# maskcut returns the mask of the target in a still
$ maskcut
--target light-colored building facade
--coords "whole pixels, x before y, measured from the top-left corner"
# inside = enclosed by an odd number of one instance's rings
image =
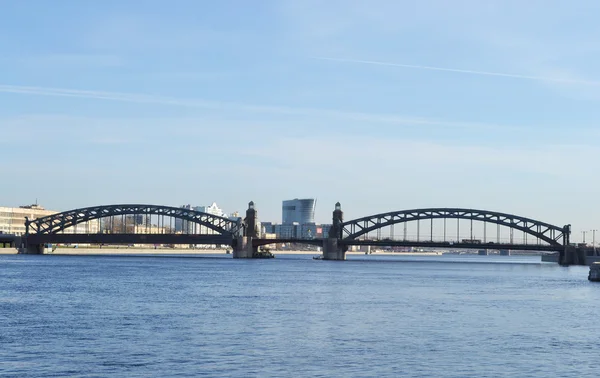
[[[0,232],[8,234],[14,234],[18,236],[24,235],[26,231],[25,224],[25,218],[32,220],[40,218],[57,213],[57,211],[47,210],[36,204],[32,205],[17,207],[0,207]]]
[[[203,234],[207,235],[210,234],[218,234],[218,232],[207,227],[180,219],[175,219],[175,229],[176,233]],[[219,208],[217,204],[213,202],[210,206],[200,206],[184,205],[180,208],[202,212],[208,214],[231,219],[223,210]],[[231,215],[236,215],[237,217],[237,212]]]
[[[20,236],[26,234],[25,220],[26,216],[30,221],[40,218],[58,213],[57,211],[52,210],[48,210],[37,204],[18,207],[0,207],[0,233],[13,234]],[[73,227],[68,228],[63,231],[63,233],[97,233],[99,230],[99,220],[91,220],[91,221],[79,224]]]
[[[227,217],[223,210],[218,207],[216,203],[213,202],[210,206],[202,206],[194,207],[194,210],[208,214],[217,216],[222,217]],[[209,228],[205,226],[196,225],[195,229],[195,233],[202,234],[218,234],[218,232]]]

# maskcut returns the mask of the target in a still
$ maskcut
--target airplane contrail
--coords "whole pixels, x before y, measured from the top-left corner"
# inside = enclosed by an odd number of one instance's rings
[[[238,103],[211,101],[199,99],[185,99],[135,93],[113,92],[46,87],[11,85],[0,84],[0,93],[6,93],[47,96],[82,98],[148,104],[156,104],[218,110],[229,110],[276,114],[342,118],[356,121],[381,123],[401,125],[442,126],[456,128],[481,129],[511,129],[515,126],[470,122],[460,122],[423,118],[407,117],[394,114],[368,113],[330,109],[307,108],[287,106],[274,106]]]
[[[574,84],[580,84],[594,86],[600,85],[600,81],[593,81],[569,79],[547,77],[495,72],[472,70],[448,68],[431,66],[402,64],[389,62],[349,59],[325,57],[314,57],[314,59],[347,63],[352,63],[372,65],[386,66],[427,70],[451,72],[458,73],[476,75],[503,77],[528,80],[543,81],[556,82]]]
[[[127,93],[111,92],[88,90],[82,90],[58,88],[11,85],[0,85],[0,92],[6,93],[25,94],[48,96],[57,96],[68,97],[85,98],[109,100],[126,102],[147,103],[155,103],[171,105],[190,106],[208,106],[217,107],[218,103],[211,103],[199,101],[184,100],[175,98],[147,95],[141,94]]]

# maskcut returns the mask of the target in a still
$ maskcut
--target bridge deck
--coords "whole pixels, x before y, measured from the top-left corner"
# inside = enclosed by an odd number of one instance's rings
[[[0,242],[7,242],[14,241],[17,237],[16,235],[12,234],[6,234],[0,233]]]
[[[232,245],[233,239],[232,235],[162,234],[30,234],[27,239],[28,244],[58,243],[65,244],[200,244],[209,245],[213,244]],[[564,248],[560,245],[534,244],[481,243],[461,243],[430,241],[369,240],[342,239],[339,244],[348,246],[411,247],[448,249],[478,249],[511,250],[554,251],[560,251]],[[323,239],[305,239],[289,238],[267,239],[257,238],[252,240],[255,247],[273,244],[292,243],[323,246]],[[7,243],[12,240],[8,238]]]
[[[519,250],[542,251],[560,251],[564,248],[558,245],[538,244],[518,244],[496,243],[491,242],[487,243],[462,243],[427,241],[407,241],[385,240],[343,240],[341,244],[348,245],[355,245],[359,246],[363,245],[368,246],[386,246],[391,247],[395,246],[404,247],[420,247],[429,248],[452,249],[480,249],[503,250]]]
[[[410,241],[388,240],[357,240],[341,239],[340,245],[354,246],[405,247],[440,248],[441,249],[481,249],[504,250],[555,251],[560,251],[564,248],[562,246],[543,244],[520,244],[498,243],[491,242],[487,243],[466,243],[462,242],[458,243],[450,242],[424,241]],[[253,239],[253,246],[259,246],[271,244],[289,243],[306,244],[323,246],[323,239],[308,239],[286,238],[278,239]]]
[[[228,235],[206,235],[184,234],[30,234],[27,240],[28,244],[42,244],[49,243],[72,244],[203,244],[208,245],[215,244],[230,245],[232,242],[232,237]]]

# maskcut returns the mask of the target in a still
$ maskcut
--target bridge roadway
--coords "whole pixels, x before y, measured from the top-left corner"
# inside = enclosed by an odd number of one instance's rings
[[[559,252],[564,248],[560,246],[537,244],[519,244],[497,243],[492,242],[486,243],[463,243],[427,241],[423,241],[419,242],[415,241],[376,240],[343,240],[342,244],[346,245],[365,246],[379,246],[383,247],[387,246],[392,247],[396,246],[403,247],[419,247],[428,248],[451,249],[470,249],[505,250],[521,250],[536,251]]]
[[[402,247],[432,248],[447,249],[477,249],[500,250],[520,250],[535,251],[558,252],[563,248],[558,246],[539,244],[523,244],[497,243],[493,242],[485,243],[477,243],[425,241],[404,241],[387,239],[387,240],[346,240],[340,240],[340,244],[345,246]],[[254,248],[271,244],[294,243],[300,244],[322,246],[324,245],[324,239],[308,239],[288,238],[270,239],[258,238],[252,240]]]
[[[230,235],[172,234],[87,234],[30,234],[27,243],[42,245],[48,243],[57,244],[165,244],[226,245],[234,247],[236,242]],[[478,243],[423,241],[383,240],[350,240],[340,240],[340,245],[346,250],[350,246],[397,247],[405,247],[451,249],[524,250],[546,252],[560,252],[562,247],[558,246],[539,244],[512,244],[491,242],[487,243]],[[251,243],[254,248],[275,244],[292,243],[324,247],[327,239],[314,239],[280,238],[275,239],[253,238]],[[6,239],[7,244],[12,237],[0,238],[0,245]]]
[[[57,244],[166,244],[225,245],[232,246],[233,242],[231,236],[225,235],[177,234],[108,234],[87,233],[83,234],[33,234],[29,236],[28,242],[34,244],[44,244],[48,243]],[[561,247],[549,245],[493,243],[463,243],[427,241],[405,241],[389,240],[343,240],[339,243],[344,246],[405,247],[451,249],[482,249],[505,250],[523,250],[536,251],[559,252]],[[254,248],[274,244],[293,243],[323,247],[325,239],[278,238],[274,239],[256,238],[251,241]],[[5,240],[0,237],[0,244]],[[5,238],[8,242],[10,238]]]
[[[92,233],[83,233],[81,234],[32,234],[28,236],[28,243],[33,244],[45,244],[49,243],[58,244],[173,244],[224,245],[232,245],[232,239],[230,235],[221,235],[217,234],[213,235],[191,234],[114,234]]]
[[[14,247],[17,239],[16,235],[12,234],[6,234],[0,233],[0,246],[3,248],[10,247]]]

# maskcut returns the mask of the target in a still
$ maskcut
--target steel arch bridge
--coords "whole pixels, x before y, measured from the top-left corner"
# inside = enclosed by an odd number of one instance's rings
[[[89,207],[71,210],[39,218],[31,221],[26,218],[26,231],[27,235],[33,234],[40,235],[51,235],[56,234],[66,229],[92,220],[129,215],[140,215],[169,217],[183,220],[206,227],[224,236],[236,236],[243,231],[243,226],[241,222],[237,222],[230,219],[189,209],[164,206],[137,204],[121,204],[117,205],[110,205]]]
[[[371,232],[380,230],[385,227],[397,224],[423,220],[446,219],[451,219],[479,221],[507,227],[513,230],[519,230],[549,244],[550,246],[558,249],[570,245],[570,224],[561,227],[532,219],[510,214],[491,211],[459,208],[428,208],[424,209],[403,210],[377,214],[348,221],[341,223],[341,233],[340,238],[347,241],[354,240]],[[446,237],[446,225],[444,221],[444,240]],[[511,245],[513,243],[511,232]]]

